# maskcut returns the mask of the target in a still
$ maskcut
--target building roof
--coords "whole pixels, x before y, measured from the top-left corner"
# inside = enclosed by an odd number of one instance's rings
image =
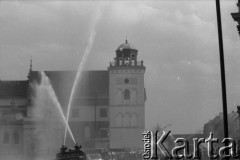
[[[27,80],[25,81],[0,81],[0,97],[3,98],[12,98],[27,97],[28,87],[28,82]]]
[[[122,44],[118,47],[116,51],[128,50],[132,50],[139,51],[133,46],[135,45],[133,45],[129,43],[128,43],[127,39],[126,42]]]
[[[78,105],[84,104],[89,105],[109,105],[109,75],[107,70],[99,70],[97,71],[85,71],[83,72],[74,95],[74,99],[76,99],[72,102]],[[0,97],[3,98],[20,98],[18,97],[25,98],[30,97],[35,95],[35,92],[32,86],[33,83],[41,84],[41,73],[38,71],[31,71],[29,80],[23,81],[0,81]],[[62,106],[66,106],[68,103],[71,91],[77,71],[45,71],[45,73],[49,78],[53,88],[58,98],[58,99]]]
[[[108,105],[109,97],[109,75],[107,70],[99,70],[95,71],[83,71],[75,93],[74,96],[75,102],[73,103],[80,104],[95,104]],[[45,71],[45,73],[49,78],[58,98],[60,103],[63,105],[67,105],[70,95],[72,87],[73,86],[75,77],[77,72],[75,71]],[[36,71],[32,71],[31,74],[30,78],[30,82],[35,82],[40,83],[41,79],[41,75],[40,72]]]

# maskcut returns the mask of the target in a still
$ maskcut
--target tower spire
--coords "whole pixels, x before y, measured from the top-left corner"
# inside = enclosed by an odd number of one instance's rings
[[[125,43],[128,43],[127,36],[126,34],[126,38]]]

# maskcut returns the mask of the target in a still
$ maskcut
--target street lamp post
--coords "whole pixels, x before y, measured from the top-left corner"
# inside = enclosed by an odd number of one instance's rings
[[[223,43],[222,32],[221,19],[220,4],[220,0],[216,0],[216,7],[217,17],[218,31],[219,47],[220,63],[221,77],[222,93],[223,111],[223,116],[224,134],[224,138],[228,138],[228,127],[227,108],[226,87],[225,74],[224,57]],[[226,143],[225,145],[227,145]]]

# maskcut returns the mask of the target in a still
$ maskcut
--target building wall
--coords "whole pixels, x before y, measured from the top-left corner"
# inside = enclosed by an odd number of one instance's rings
[[[73,121],[89,121],[94,122],[95,120],[98,121],[109,121],[109,106],[103,105],[86,105],[82,106],[73,106],[71,107],[70,120]],[[103,111],[104,110],[106,110],[107,114],[106,116],[101,115]],[[101,114],[100,113],[101,111]]]
[[[142,134],[144,129],[140,128],[111,128],[110,133],[110,148],[117,149],[125,149],[138,150],[143,147],[142,138]]]
[[[0,104],[1,106],[8,105],[6,106],[11,106],[12,101],[13,102],[18,106],[22,106],[22,105],[26,106],[27,104],[27,99],[25,98],[14,98],[10,97],[12,98],[0,98]]]
[[[72,130],[73,134],[75,138],[78,143],[83,145],[84,148],[104,148],[109,145],[109,106],[95,104],[97,105],[90,105],[72,106],[70,116],[70,126]]]
[[[138,105],[142,105],[145,103],[144,86],[144,75],[145,69],[141,67],[140,68],[130,67],[125,67],[123,68],[120,67],[116,68],[110,68],[109,71],[109,102],[110,106],[120,105],[125,104]],[[121,94],[123,93],[124,89],[128,89],[131,91],[136,91],[137,98],[136,103],[131,103],[131,101],[127,102],[124,101]],[[129,81],[127,84],[125,81],[127,78]]]
[[[145,122],[144,109],[145,98],[144,91],[144,67],[133,67],[123,69],[109,70],[109,97],[105,96],[101,102],[101,104],[95,103],[94,99],[91,100],[91,105],[88,104],[84,105],[80,104],[72,106],[70,116],[70,126],[76,141],[85,148],[131,148],[133,149],[142,146],[141,140]],[[49,113],[48,116],[36,117],[36,112],[35,114],[33,104],[29,104],[29,101],[27,97],[21,98],[12,98],[0,97],[0,160],[15,159],[15,155],[19,159],[32,160],[41,155],[48,157],[54,156],[63,142],[63,133],[64,128],[62,124],[58,125],[59,121],[55,122],[57,116],[52,106],[48,106],[48,103],[43,103],[45,108],[52,108],[53,114]],[[3,123],[2,118],[6,117],[8,113],[11,113],[10,118],[11,123]],[[3,138],[5,132],[9,132],[9,141],[6,145]],[[127,88],[130,93],[130,98],[126,100],[124,97],[124,92]],[[16,145],[13,138],[16,131],[19,135],[19,141]],[[67,146],[74,146],[68,136]],[[47,130],[43,131],[44,127],[47,127]],[[31,97],[33,102],[35,97]],[[17,114],[19,113],[24,113],[21,115]],[[126,77],[128,81],[126,84]],[[105,102],[107,100],[109,104]],[[54,121],[54,123],[49,122]]]
[[[0,98],[0,159],[2,160],[15,159],[22,159],[24,156],[24,150],[22,146],[24,145],[24,141],[23,137],[24,135],[23,128],[23,120],[26,115],[27,106],[28,102],[26,98],[1,97]]]
[[[142,148],[142,133],[145,127],[145,104],[144,77],[145,67],[141,66],[127,67],[123,66],[121,67],[109,67],[109,96],[110,110],[109,108],[110,114],[110,148],[115,149],[133,149]]]
[[[145,114],[144,113],[144,106],[126,106],[116,107],[112,106],[110,110],[111,111],[110,118],[110,127],[113,128],[117,127],[117,128],[121,127],[125,127],[144,128],[144,118]]]
[[[22,152],[23,138],[22,140],[23,134],[22,125],[13,124],[11,125],[0,125],[0,159],[5,159],[7,160],[13,158],[18,158],[23,156]]]

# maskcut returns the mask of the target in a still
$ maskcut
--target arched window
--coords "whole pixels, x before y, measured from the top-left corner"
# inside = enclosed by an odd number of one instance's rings
[[[125,89],[124,92],[124,100],[129,100],[130,98],[130,93],[129,89]]]
[[[131,97],[130,104],[137,104],[137,94],[136,90],[131,90]]]
[[[84,130],[84,137],[86,138],[90,138],[90,127],[88,126],[86,126]]]
[[[4,132],[3,139],[3,144],[9,144],[10,138],[9,133],[8,132]]]
[[[131,121],[130,119],[131,123],[132,128],[133,127],[137,127],[137,116],[134,112],[131,116]]]
[[[20,140],[20,137],[18,132],[14,132],[13,136],[14,144],[19,144]]]
[[[127,114],[124,114],[124,121],[123,119],[124,123],[124,127],[129,127],[130,125],[130,117],[129,113],[125,113]]]
[[[123,117],[121,113],[118,113],[115,118],[116,118],[116,127],[122,127],[123,123]]]

